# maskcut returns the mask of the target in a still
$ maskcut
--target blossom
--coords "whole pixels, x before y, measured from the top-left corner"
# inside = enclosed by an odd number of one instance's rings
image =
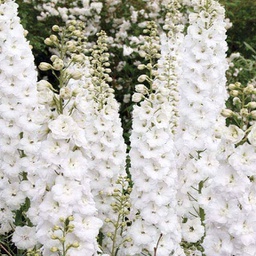
[[[76,124],[71,116],[67,116],[62,114],[58,116],[57,119],[53,120],[54,121],[49,122],[48,126],[52,133],[53,138],[56,139],[70,139],[74,132],[76,128]]]
[[[251,145],[256,146],[256,125],[254,124],[251,129],[247,137],[248,137],[248,139]]]
[[[32,249],[37,243],[37,241],[35,237],[35,227],[23,226],[17,226],[13,234],[12,238],[13,244],[14,242],[17,247],[17,248],[25,250],[26,249]]]
[[[239,173],[244,173],[248,176],[256,175],[255,174],[256,154],[255,147],[247,143],[243,143],[245,144],[238,146],[231,156],[229,157],[228,161],[233,168]]]
[[[197,218],[193,219],[188,219],[187,222],[183,223],[182,226],[182,231],[183,237],[187,242],[191,242],[194,243],[201,239],[204,233],[204,228],[202,225],[201,221]]]
[[[225,131],[223,137],[224,135],[224,138],[230,141],[235,144],[241,141],[243,138],[245,134],[246,133],[237,126],[235,125],[228,125],[230,126],[226,127]]]

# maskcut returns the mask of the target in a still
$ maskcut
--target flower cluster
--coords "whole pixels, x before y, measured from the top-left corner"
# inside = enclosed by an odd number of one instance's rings
[[[59,17],[62,22],[64,21],[65,23],[71,20],[83,21],[87,30],[83,31],[86,33],[86,36],[93,35],[98,32],[98,28],[100,23],[100,15],[99,15],[102,10],[103,4],[99,1],[95,1],[91,2],[90,0],[80,1],[73,1],[70,3],[66,3],[68,2],[63,0],[59,1],[55,0],[48,1],[44,0],[40,1],[41,0],[34,2],[34,8],[41,14],[37,17],[39,21],[44,21],[50,17]],[[32,2],[34,1],[28,0],[27,2]]]
[[[0,4],[0,40],[1,44],[0,57],[1,61],[0,68],[0,78],[1,82],[0,87],[0,162],[0,217],[1,221],[0,226],[0,234],[6,234],[15,228],[17,218],[17,212],[21,206],[25,204],[26,194],[22,189],[21,183],[26,179],[26,174],[27,170],[24,162],[28,155],[38,149],[37,135],[38,126],[34,124],[32,120],[35,114],[35,107],[37,104],[36,88],[37,74],[34,64],[34,60],[29,43],[25,37],[26,32],[20,24],[17,10],[18,6],[12,0],[8,0]],[[34,242],[28,241],[28,246],[33,246]],[[16,246],[24,247],[18,241]]]
[[[253,213],[255,210],[255,173],[256,159],[255,155],[256,151],[255,136],[255,119],[254,115],[255,109],[255,85],[252,81],[245,85],[239,82],[229,85],[228,88],[230,97],[228,107],[232,106],[232,109],[227,108],[222,111],[222,115],[227,118],[226,121],[228,126],[223,128],[221,135],[221,144],[219,145],[218,158],[220,164],[218,172],[212,181],[209,187],[209,191],[212,195],[206,208],[206,221],[207,231],[204,243],[205,250],[209,255],[214,254],[241,255],[254,255],[256,252],[254,247],[256,228]]]
[[[179,91],[180,95],[179,110],[180,117],[179,128],[176,143],[178,149],[179,177],[179,184],[180,186],[178,194],[179,202],[179,213],[183,220],[182,231],[184,242],[189,243],[193,245],[201,240],[205,234],[203,224],[205,214],[203,209],[205,206],[199,199],[206,189],[212,177],[217,170],[219,165],[216,156],[217,147],[216,134],[216,124],[220,118],[220,113],[224,106],[227,95],[225,84],[225,71],[227,67],[225,51],[227,51],[224,16],[224,9],[215,1],[199,1],[193,1],[194,9],[189,15],[189,25],[182,45],[181,60],[182,75],[179,81]]]
[[[29,173],[27,188],[30,205],[27,215],[32,223],[36,228],[36,235],[38,243],[42,245],[42,255],[65,255],[67,251],[71,255],[94,255],[99,250],[96,238],[103,223],[97,216],[97,211],[91,190],[88,159],[90,154],[85,132],[87,116],[87,110],[90,114],[90,99],[88,91],[85,87],[88,82],[86,75],[89,71],[88,63],[84,54],[84,40],[82,22],[70,21],[64,29],[54,25],[53,31],[57,33],[46,39],[45,43],[55,48],[55,54],[51,56],[52,63],[40,63],[39,68],[43,70],[52,70],[58,81],[58,88],[54,89],[53,85],[45,80],[38,81],[38,92],[40,107],[37,120],[41,125],[41,146],[33,157],[37,157],[37,169]],[[84,100],[85,104],[78,104]]]
[[[112,80],[109,74],[111,71],[109,66],[108,39],[106,32],[102,31],[98,34],[98,40],[92,50],[90,64],[91,85],[88,89],[91,100],[91,111],[87,115],[85,134],[90,147],[90,164],[88,168],[92,191],[97,208],[99,212],[99,217],[104,221],[107,219],[117,223],[119,214],[110,206],[115,203],[115,197],[113,196],[116,191],[121,189],[120,184],[117,184],[119,176],[126,177],[126,146],[123,137],[123,132],[119,115],[119,105],[115,98],[113,89],[108,84]],[[102,234],[106,237],[102,243],[103,251],[110,252],[114,255],[113,246],[107,238],[107,234],[112,233],[112,225],[109,220],[103,226],[101,230]],[[114,239],[122,240],[121,236]]]
[[[131,195],[131,209],[130,220],[132,223],[128,233],[132,240],[125,250],[125,255],[136,255],[141,252],[158,255],[182,255],[182,251],[179,246],[180,240],[180,234],[179,225],[176,213],[176,192],[177,176],[172,131],[172,106],[170,103],[170,89],[169,84],[161,84],[157,78],[156,80],[157,68],[156,60],[160,57],[159,48],[160,39],[157,35],[155,23],[148,24],[145,32],[150,34],[146,39],[147,44],[143,47],[142,52],[149,64],[138,67],[148,69],[148,75],[142,75],[138,78],[139,82],[148,81],[149,88],[142,84],[136,86],[137,93],[132,97],[137,101],[138,94],[142,100],[139,104],[134,106],[133,113],[133,122],[131,138],[131,148],[130,153],[131,165],[130,172],[132,177],[133,185]]]

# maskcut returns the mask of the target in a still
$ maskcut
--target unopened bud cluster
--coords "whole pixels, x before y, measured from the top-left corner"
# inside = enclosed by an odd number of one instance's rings
[[[53,34],[45,39],[45,44],[54,49],[54,54],[50,58],[50,63],[44,62],[40,62],[39,69],[43,71],[52,71],[58,82],[57,88],[45,80],[38,81],[39,102],[43,104],[47,104],[51,106],[55,106],[58,112],[59,113],[63,113],[64,106],[63,104],[64,100],[70,100],[76,94],[71,89],[67,87],[70,79],[79,80],[83,75],[81,70],[86,60],[85,54],[87,53],[86,46],[86,38],[84,35],[84,24],[81,22],[73,20],[68,22],[65,27],[59,27],[57,24],[52,27]]]
[[[153,82],[154,78],[158,76],[157,64],[157,60],[161,58],[160,49],[160,39],[158,35],[157,26],[155,22],[152,21],[148,22],[146,27],[143,32],[147,35],[144,36],[145,43],[140,47],[139,55],[146,60],[146,64],[142,64],[138,65],[138,69],[141,70],[147,70],[146,74],[144,74],[138,77],[138,83],[142,83],[146,82],[149,86],[149,90],[148,91],[146,87],[141,90],[142,85],[140,85],[140,84],[135,87],[136,93],[134,94],[132,99],[134,102],[138,102],[144,98],[144,96],[153,91],[156,88],[153,88]]]
[[[225,109],[222,111],[222,115],[227,118],[233,124],[238,125],[238,127],[245,131],[249,129],[255,122],[256,118],[256,88],[254,83],[249,83],[245,86],[239,82],[235,82],[237,83],[231,84],[228,86],[230,97],[231,109]]]
[[[57,252],[62,254],[60,255],[66,255],[66,254],[70,248],[77,248],[79,247],[79,243],[76,241],[72,243],[66,243],[66,236],[74,231],[74,226],[71,222],[75,219],[74,218],[73,216],[69,216],[68,218],[62,218],[62,217],[59,219],[61,224],[60,226],[56,225],[52,228],[52,232],[51,239],[54,240],[58,240],[62,246],[58,247],[55,246],[51,248],[51,252]]]
[[[113,219],[107,218],[105,220],[106,223],[111,223],[114,227],[112,232],[108,232],[106,235],[110,238],[113,244],[112,248],[113,248],[112,254],[110,255],[115,255],[114,253],[118,248],[121,244],[123,244],[128,241],[130,241],[130,238],[126,237],[125,237],[121,234],[124,234],[127,227],[127,217],[130,211],[129,210],[131,206],[130,201],[130,195],[131,189],[129,185],[130,180],[126,177],[124,177],[120,176],[116,182],[116,184],[121,187],[119,188],[114,189],[114,191],[112,195],[114,199],[114,201],[111,205],[111,206],[113,210],[117,215],[117,219]],[[121,236],[121,241],[120,238],[120,234]]]
[[[106,51],[108,51],[108,38],[105,32],[101,31],[102,32],[97,33],[98,38],[97,42],[93,47],[90,60],[91,60],[91,66],[90,73],[92,77],[92,82],[95,88],[94,88],[97,92],[95,96],[98,102],[101,102],[103,107],[105,101],[107,100],[109,94],[112,94],[114,91],[108,85],[112,80],[112,79],[109,74],[111,73],[109,58],[110,54]]]

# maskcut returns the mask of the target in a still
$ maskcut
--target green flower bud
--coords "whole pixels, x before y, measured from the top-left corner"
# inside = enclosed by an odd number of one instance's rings
[[[44,41],[45,44],[49,46],[53,45],[53,43],[51,39],[50,38],[46,38]]]
[[[223,111],[222,109],[221,115],[225,117],[232,117],[234,113],[232,110],[228,109],[224,109]]]
[[[256,110],[254,110],[250,112],[250,116],[254,119],[256,119]]]
[[[53,43],[57,43],[59,41],[56,35],[50,35],[50,39]]]
[[[53,68],[53,66],[46,62],[41,62],[39,66],[38,66],[40,70],[45,71],[47,71]]]
[[[239,95],[239,91],[237,90],[231,90],[230,93],[231,96],[236,97]]]
[[[54,25],[53,24],[52,29],[54,32],[59,32],[60,31],[60,27],[58,25]]]
[[[147,80],[148,76],[143,74],[142,76],[141,74],[138,78],[138,82],[142,83],[143,82],[146,80]]]
[[[256,102],[250,102],[245,106],[252,109],[255,109],[256,107]]]
[[[81,245],[77,242],[74,242],[72,245],[73,248],[77,248]]]

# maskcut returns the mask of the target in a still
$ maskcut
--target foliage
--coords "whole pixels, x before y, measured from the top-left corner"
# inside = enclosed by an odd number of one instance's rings
[[[236,52],[241,52],[246,58],[250,58],[252,53],[245,48],[244,43],[245,42],[249,44],[255,48],[256,46],[256,25],[255,27],[256,19],[255,15],[256,11],[256,0],[220,0],[221,3],[224,4],[226,11],[226,16],[229,18],[233,25],[228,31],[227,36],[228,34],[229,53]]]

